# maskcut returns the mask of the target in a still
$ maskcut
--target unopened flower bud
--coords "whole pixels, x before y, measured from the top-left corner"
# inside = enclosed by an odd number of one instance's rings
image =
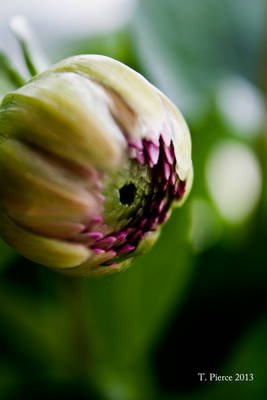
[[[72,275],[98,276],[114,272],[126,267],[134,256],[150,247],[157,236],[159,229],[168,216],[172,205],[182,203],[190,189],[192,178],[191,145],[189,132],[183,117],[177,109],[166,97],[139,74],[117,61],[103,56],[87,55],[69,58],[57,64],[49,70],[37,76],[21,88],[5,96],[0,109],[0,212],[1,235],[15,250],[34,261]]]

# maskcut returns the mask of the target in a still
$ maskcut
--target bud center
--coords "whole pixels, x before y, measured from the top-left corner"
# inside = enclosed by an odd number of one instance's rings
[[[125,185],[119,190],[120,196],[120,202],[123,204],[127,205],[131,205],[134,201],[136,193],[136,186],[132,183]]]

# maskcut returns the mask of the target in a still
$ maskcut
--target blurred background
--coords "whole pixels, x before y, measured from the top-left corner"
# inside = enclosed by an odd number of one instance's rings
[[[21,257],[0,241],[0,400],[39,399],[176,400],[218,400],[223,399],[265,400],[267,391],[267,300],[266,296],[267,270],[266,242],[267,234],[267,192],[265,179],[267,172],[267,138],[266,109],[267,85],[267,0],[139,0],[60,0],[54,1],[11,0],[0,3],[0,49],[7,53],[15,65],[26,75],[19,47],[9,30],[8,23],[11,16],[21,14],[29,18],[41,46],[52,63],[67,56],[85,53],[97,53],[114,57],[139,71],[169,96],[182,111],[188,123],[192,136],[195,178],[192,193],[184,206],[174,212],[164,228],[160,239],[150,253],[137,259],[128,271],[103,279],[68,279]],[[199,372],[224,375],[253,374],[254,380],[239,382],[200,382]],[[0,65],[0,95],[14,88],[4,68]]]

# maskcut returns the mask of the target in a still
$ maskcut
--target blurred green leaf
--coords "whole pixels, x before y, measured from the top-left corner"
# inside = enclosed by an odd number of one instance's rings
[[[0,304],[1,334],[4,335],[6,342],[22,356],[34,363],[40,364],[40,374],[42,367],[52,367],[53,374],[60,370],[60,374],[67,373],[68,370],[74,370],[80,367],[76,365],[71,366],[76,360],[75,354],[73,350],[73,329],[75,329],[72,318],[73,314],[69,312],[68,304],[65,302],[66,297],[62,296],[60,286],[59,288],[58,298],[47,298],[40,295],[39,299],[32,293],[24,289],[20,284],[12,285],[6,282],[5,285],[1,284],[0,291]],[[58,281],[65,278],[59,277]]]
[[[185,207],[175,211],[164,229],[158,242],[150,253],[137,259],[129,270],[103,280],[91,280],[86,282],[90,302],[88,306],[91,326],[91,341],[96,360],[101,363],[106,364],[112,371],[135,365],[144,360],[160,335],[165,331],[173,311],[182,301],[193,269],[193,265],[187,242],[187,209]]]
[[[199,115],[206,108],[209,96],[213,91],[218,80],[223,78],[225,74],[235,71],[255,80],[258,72],[261,55],[261,39],[265,24],[264,13],[266,5],[265,0],[254,0],[252,8],[250,0],[224,1],[203,0],[199,2],[192,0],[185,1],[179,0],[158,0],[155,7],[155,0],[143,0],[139,5],[139,11],[135,20],[136,44],[139,56],[147,73],[178,106],[189,115]]]

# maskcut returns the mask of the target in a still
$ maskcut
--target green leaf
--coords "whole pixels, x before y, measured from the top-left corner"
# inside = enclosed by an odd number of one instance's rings
[[[174,308],[181,304],[187,285],[192,273],[193,265],[187,242],[187,211],[185,207],[175,211],[163,231],[160,239],[151,252],[146,255],[136,259],[133,264],[127,271],[102,280],[89,280],[86,284],[90,299],[91,331],[91,339],[94,343],[93,350],[97,358],[99,353],[106,363],[119,366],[130,365],[144,359],[164,330]]]

